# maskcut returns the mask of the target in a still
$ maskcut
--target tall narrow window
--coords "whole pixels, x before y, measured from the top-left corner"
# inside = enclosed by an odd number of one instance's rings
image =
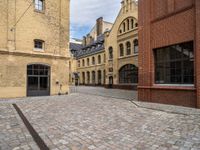
[[[34,42],[34,49],[40,50],[44,50],[44,41],[42,40],[35,39]]]
[[[101,55],[98,55],[98,64],[101,64]]]
[[[134,26],[134,21],[135,20],[131,19],[131,27],[133,30]]]
[[[130,22],[128,18],[127,20],[127,30],[131,29],[130,28]]]
[[[88,57],[87,59],[87,66],[91,65],[90,64],[90,61]]]
[[[83,58],[82,63],[83,68],[85,65],[85,60]]]
[[[113,58],[113,48],[111,46],[109,49],[109,59],[112,60]]]
[[[131,44],[132,43],[128,42],[126,44],[126,54],[129,55],[131,54]]]
[[[95,65],[95,57],[92,57],[92,64]]]
[[[194,59],[193,42],[185,42],[187,43],[183,43],[166,47],[157,49],[154,50],[155,62],[155,83],[158,84],[194,84]]]
[[[126,25],[124,21],[123,26],[123,32],[127,31],[126,30]]]
[[[80,67],[80,60],[78,60],[78,67]]]
[[[44,9],[44,0],[35,0],[35,9],[39,11],[43,11]]]
[[[133,43],[134,45],[134,53],[137,54],[138,52],[138,40],[136,38]]]
[[[120,57],[124,56],[124,48],[123,44],[121,44],[119,45],[120,53]]]

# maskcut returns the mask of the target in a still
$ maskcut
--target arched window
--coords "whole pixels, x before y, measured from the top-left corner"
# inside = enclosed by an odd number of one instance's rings
[[[101,70],[98,70],[98,85],[101,85],[102,75]]]
[[[127,30],[131,29],[130,28],[130,22],[128,18],[127,20]]]
[[[124,56],[124,48],[123,44],[121,44],[119,45],[120,53],[120,57]]]
[[[123,32],[127,31],[126,30],[126,25],[124,21],[123,26]]]
[[[92,84],[93,84],[97,83],[95,82],[96,78],[95,75],[96,77],[95,72],[96,71],[92,71]]]
[[[109,47],[109,59],[112,60],[113,58],[113,48],[111,47]]]
[[[88,70],[87,75],[87,84],[90,84],[90,72]]]
[[[138,67],[135,67],[137,66],[130,64],[128,64],[124,66],[119,70],[119,83],[123,84],[127,84],[127,83],[131,84],[134,83],[138,83]]]
[[[82,84],[85,84],[85,72],[82,72]]]
[[[138,53],[138,40],[136,38],[133,43],[134,45],[134,53]]]
[[[95,65],[95,57],[92,57],[92,64]]]
[[[133,30],[134,26],[134,21],[135,20],[131,19],[131,27]]]
[[[101,55],[98,55],[98,64],[101,64]]]
[[[82,63],[83,68],[85,65],[85,60],[83,58]]]
[[[132,43],[128,42],[126,44],[126,55],[130,55],[131,53],[131,44]]]
[[[90,61],[88,57],[87,59],[87,66],[91,65],[90,64]]]

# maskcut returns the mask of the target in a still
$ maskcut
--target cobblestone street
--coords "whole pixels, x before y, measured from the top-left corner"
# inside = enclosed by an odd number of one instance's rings
[[[35,150],[39,149],[12,105],[12,103],[16,103],[31,124],[50,149],[55,150],[136,150],[200,150],[200,111],[194,109],[190,109],[179,107],[174,107],[177,109],[184,109],[186,114],[179,114],[155,110],[148,108],[143,108],[139,107],[130,101],[122,99],[81,93],[73,93],[67,96],[38,97],[32,98],[25,98],[9,100],[0,102],[0,150]],[[186,111],[193,111],[197,114],[192,114],[188,115]],[[146,107],[149,104],[145,104],[137,102],[137,103]],[[99,94],[102,89],[100,89]]]

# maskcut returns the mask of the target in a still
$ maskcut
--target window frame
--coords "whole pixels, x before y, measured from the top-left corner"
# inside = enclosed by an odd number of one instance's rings
[[[127,42],[126,43],[126,54],[127,56],[131,55],[131,42],[129,41]]]
[[[45,0],[34,0],[34,9],[39,12],[44,12],[45,8]],[[40,5],[40,1],[41,3],[43,5]],[[36,2],[37,2],[37,3],[36,4]],[[41,9],[40,10],[40,8],[41,8]]]
[[[169,85],[190,86],[192,85],[193,86],[195,82],[195,77],[194,64],[195,66],[194,59],[194,45],[193,41],[188,41],[190,42],[186,42],[172,45],[166,47],[158,48],[153,50],[154,54],[154,68],[155,72],[154,77],[154,84],[157,85]],[[180,49],[181,47],[181,51],[179,48],[179,53],[181,53],[180,55],[176,54],[177,55],[172,55],[172,54],[177,51],[172,51],[172,48],[176,48],[179,46]],[[189,44],[191,47],[191,49],[189,50],[184,48],[180,46],[185,44]],[[186,51],[188,50],[188,57],[192,56],[191,58],[187,58],[183,56],[185,55],[184,51]],[[161,71],[162,69],[164,73],[163,74],[159,75],[157,75],[161,72],[162,73]],[[162,52],[165,53],[167,52],[168,49],[168,55],[164,54],[161,54]],[[157,58],[159,57],[158,54],[160,57],[165,56],[164,58]],[[158,53],[158,51],[163,51],[159,54]],[[189,64],[192,66],[187,66]],[[188,74],[186,73],[191,72]],[[168,57],[168,58],[165,57],[169,56]],[[176,73],[179,72],[181,73]],[[189,80],[188,82],[186,81]]]
[[[34,50],[40,51],[44,51],[45,47],[45,41],[40,39],[34,39]],[[41,47],[39,46],[37,45],[41,45]]]

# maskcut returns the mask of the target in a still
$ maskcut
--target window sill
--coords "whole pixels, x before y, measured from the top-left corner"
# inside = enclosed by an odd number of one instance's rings
[[[44,49],[38,49],[34,48],[33,51],[36,52],[44,53],[45,52]]]
[[[131,57],[138,56],[138,54],[132,54],[130,55],[121,56],[117,59],[122,59]]]
[[[162,89],[177,90],[186,90],[191,91],[195,90],[195,86],[192,84],[187,85],[185,84],[165,84],[167,85],[159,84],[155,84],[154,83],[153,88]]]
[[[43,10],[39,11],[41,10],[34,9],[35,12],[38,13],[45,14],[45,11]]]

